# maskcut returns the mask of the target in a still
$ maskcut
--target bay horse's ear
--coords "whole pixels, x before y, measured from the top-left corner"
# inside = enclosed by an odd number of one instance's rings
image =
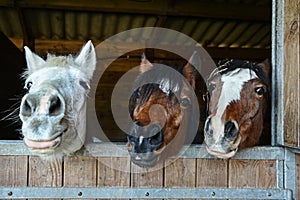
[[[25,52],[25,56],[27,65],[27,69],[28,69],[26,74],[29,75],[41,68],[43,67],[43,65],[47,62],[44,59],[34,53],[26,46],[24,48]]]
[[[79,66],[81,71],[87,75],[88,79],[92,79],[93,73],[96,67],[96,56],[95,49],[91,41],[92,40],[89,40],[82,49],[78,56],[75,59],[75,64],[76,62]]]
[[[271,74],[271,65],[269,59],[265,59],[263,62],[256,64],[262,67],[261,68],[266,76],[269,78],[270,78]]]
[[[140,73],[143,73],[150,70],[153,66],[151,62],[146,58],[145,53],[143,53],[141,57],[140,69]]]
[[[187,63],[183,68],[183,72],[182,70],[184,76],[191,85],[194,89],[195,88],[195,84],[196,76],[197,74],[195,69],[194,66],[198,66],[200,67],[201,62],[200,62],[198,54],[195,50]]]

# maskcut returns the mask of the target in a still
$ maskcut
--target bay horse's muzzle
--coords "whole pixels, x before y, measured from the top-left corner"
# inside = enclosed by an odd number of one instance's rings
[[[156,152],[163,146],[164,140],[163,130],[159,124],[153,124],[146,126],[140,126],[140,124],[139,123],[135,123],[133,128],[131,134],[127,136],[128,142],[128,150],[131,157],[132,162],[140,166],[154,166],[157,162],[159,153]]]

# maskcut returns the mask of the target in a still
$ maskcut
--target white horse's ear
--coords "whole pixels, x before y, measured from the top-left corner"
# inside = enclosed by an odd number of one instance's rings
[[[151,62],[147,59],[144,53],[143,53],[141,57],[140,69],[140,73],[143,73],[150,70],[153,66]]]
[[[82,49],[78,56],[75,58],[75,62],[80,66],[80,70],[84,73],[86,74],[89,79],[92,79],[93,73],[96,67],[96,56],[95,49],[91,41],[92,40],[89,40]]]
[[[25,52],[25,56],[27,64],[28,72],[29,75],[41,68],[42,68],[46,61],[39,56],[35,54],[26,46],[24,48]]]

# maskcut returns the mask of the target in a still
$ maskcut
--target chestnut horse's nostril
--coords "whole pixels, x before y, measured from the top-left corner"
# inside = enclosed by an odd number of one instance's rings
[[[209,128],[211,120],[211,117],[208,117],[205,123],[204,130],[205,128],[205,133],[208,134],[210,134]]]
[[[238,132],[238,128],[236,126],[234,122],[230,121],[226,122],[224,129],[225,138],[230,140],[234,140],[236,137]]]

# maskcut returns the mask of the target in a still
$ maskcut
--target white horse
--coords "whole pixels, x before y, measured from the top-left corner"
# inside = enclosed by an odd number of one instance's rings
[[[77,57],[70,56],[57,56],[49,54],[46,60],[31,52],[29,48],[25,46],[25,54],[28,68],[24,75],[26,79],[25,87],[29,92],[22,98],[19,116],[22,122],[22,130],[23,140],[26,146],[31,150],[34,155],[39,155],[42,159],[50,161],[60,159],[64,156],[75,152],[83,146],[86,135],[86,110],[87,98],[90,88],[90,84],[96,65],[96,56],[94,47],[90,40],[88,41]]]

